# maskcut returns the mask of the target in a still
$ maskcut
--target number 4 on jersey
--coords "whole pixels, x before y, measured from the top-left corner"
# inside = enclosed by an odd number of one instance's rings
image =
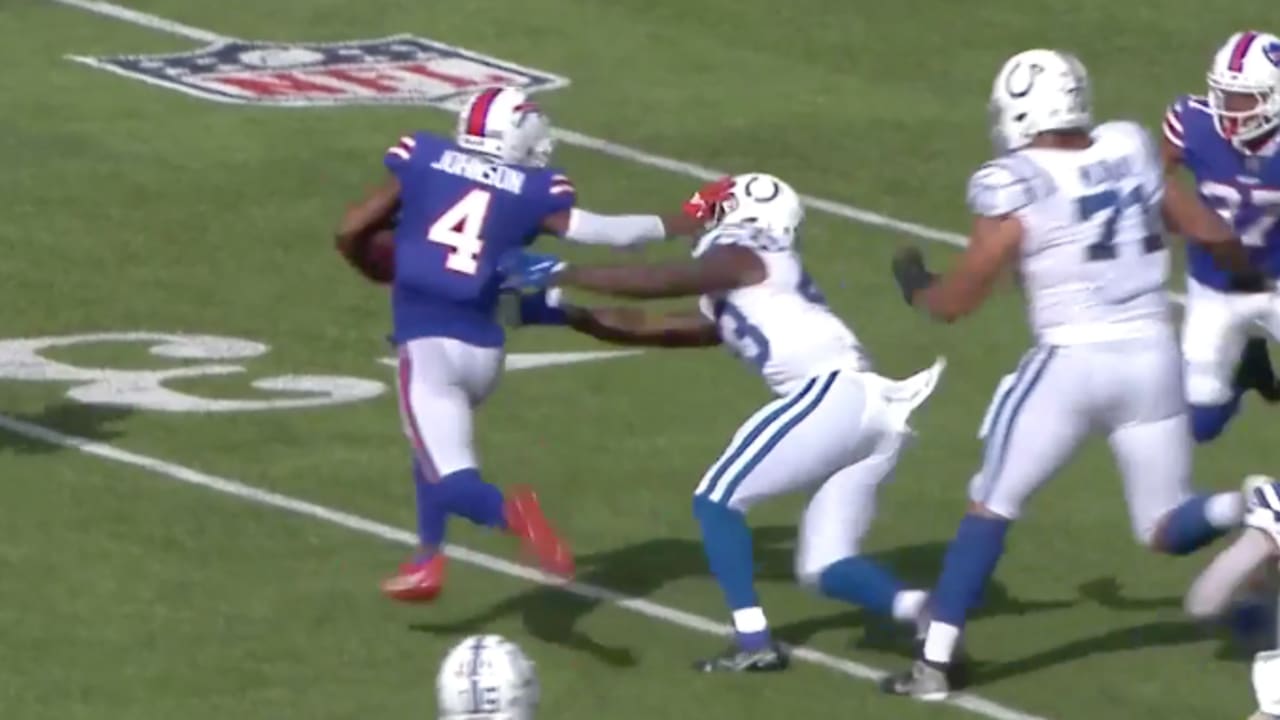
[[[479,268],[478,259],[485,243],[480,237],[491,199],[490,191],[473,189],[447,210],[430,226],[427,235],[429,241],[445,245],[453,249],[446,257],[445,268],[469,275],[475,275]]]

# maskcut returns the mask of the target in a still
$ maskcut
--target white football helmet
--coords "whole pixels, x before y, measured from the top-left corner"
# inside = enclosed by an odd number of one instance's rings
[[[762,228],[778,238],[794,242],[804,218],[805,212],[799,196],[791,186],[775,176],[762,173],[749,173],[734,177],[731,192],[718,206],[711,225],[746,224]]]
[[[470,97],[458,116],[455,142],[463,149],[493,157],[506,163],[539,167],[545,166],[550,159],[554,146],[549,119],[523,90],[512,87],[490,87]]]
[[[1219,133],[1238,147],[1275,130],[1280,124],[1280,38],[1274,35],[1250,31],[1234,33],[1215,54],[1207,76],[1209,108],[1214,116]]]
[[[1017,54],[1007,60],[995,78],[989,104],[992,140],[997,153],[1001,154],[1019,149],[1031,143],[1038,134],[1051,131],[1076,130],[1090,130],[1093,124],[1091,90],[1086,68],[1073,54],[1058,50],[1032,49]]]
[[[437,678],[438,720],[533,720],[540,696],[540,689],[532,662],[517,645],[497,635],[470,636],[455,646],[445,657]]]

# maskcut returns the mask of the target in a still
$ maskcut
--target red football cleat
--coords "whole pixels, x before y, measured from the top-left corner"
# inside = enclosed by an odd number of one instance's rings
[[[445,573],[445,555],[438,552],[426,559],[412,561],[401,565],[399,573],[383,582],[381,587],[384,594],[397,601],[412,603],[423,603],[433,601],[442,589]]]
[[[568,544],[558,536],[544,515],[535,492],[529,487],[516,487],[508,493],[504,512],[509,531],[520,538],[526,551],[535,556],[545,572],[571,579],[574,574],[574,560]]]

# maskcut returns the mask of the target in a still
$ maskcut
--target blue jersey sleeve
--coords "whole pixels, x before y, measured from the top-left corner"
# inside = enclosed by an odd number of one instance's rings
[[[1180,149],[1185,148],[1185,133],[1183,117],[1187,106],[1188,100],[1186,96],[1178,97],[1167,109],[1162,126],[1163,137],[1171,144]]]
[[[552,170],[548,177],[545,202],[546,216],[574,208],[577,198],[576,188],[568,176],[559,170]]]
[[[385,152],[383,159],[385,167],[394,174],[398,176],[408,167],[420,145],[429,144],[429,138],[423,138],[421,132],[403,136]],[[423,148],[427,153],[430,149]]]

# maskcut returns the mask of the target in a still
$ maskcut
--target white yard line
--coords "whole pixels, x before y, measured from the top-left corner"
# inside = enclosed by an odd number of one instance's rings
[[[231,39],[220,34],[186,25],[154,15],[110,3],[93,0],[51,0],[54,2],[170,34],[188,38],[200,42],[211,43]]]
[[[168,479],[225,494],[259,505],[305,517],[406,546],[416,546],[415,533],[373,520],[193,469],[0,414],[0,429],[31,439],[142,469]],[[451,544],[445,551],[452,559],[505,575],[541,584],[555,585],[570,593],[606,602],[643,616],[704,634],[727,636],[732,632],[730,627],[706,617],[686,612],[640,598],[629,597],[607,588],[581,583],[565,583],[534,569],[483,553]],[[878,681],[886,673],[876,668],[808,648],[796,648],[794,657],[859,679]],[[995,720],[1048,720],[1042,717],[1012,709],[976,696],[960,694],[948,700],[949,704]]]

